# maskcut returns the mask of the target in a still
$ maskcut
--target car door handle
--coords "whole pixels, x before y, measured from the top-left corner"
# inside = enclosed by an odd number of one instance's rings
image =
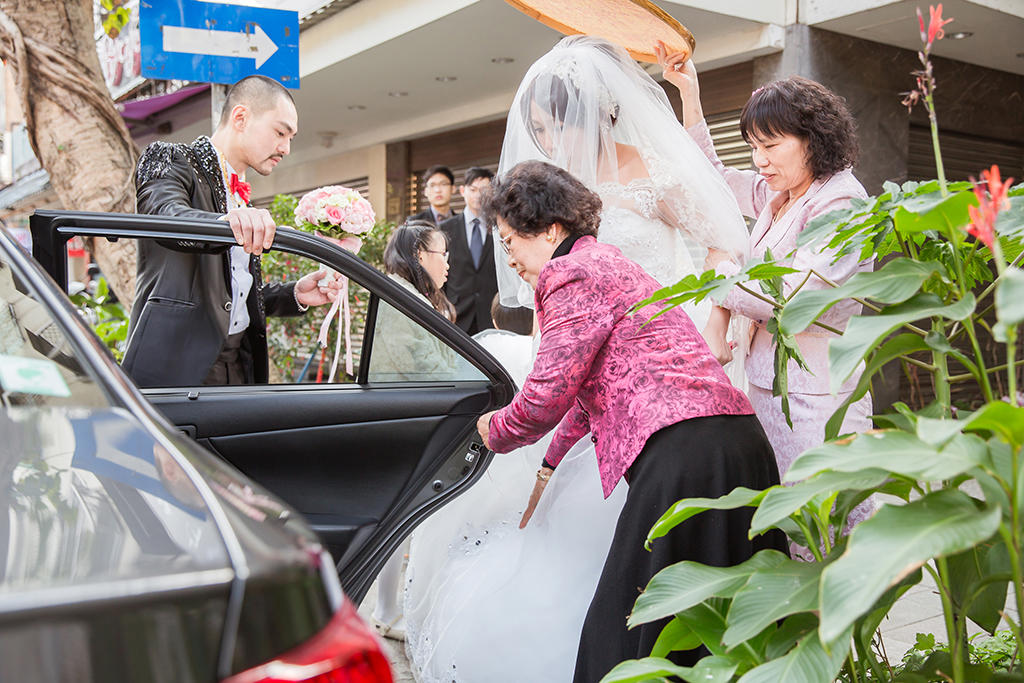
[[[194,440],[197,438],[197,430],[196,426],[192,425],[179,425],[178,427],[179,431],[183,432],[187,436]]]

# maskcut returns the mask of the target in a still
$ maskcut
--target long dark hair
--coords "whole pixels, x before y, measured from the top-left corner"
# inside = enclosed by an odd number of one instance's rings
[[[421,294],[427,298],[435,309],[450,321],[455,322],[455,309],[442,291],[436,287],[432,279],[420,263],[419,256],[421,250],[429,250],[431,237],[436,233],[444,238],[447,250],[448,239],[446,234],[431,223],[426,221],[414,220],[397,227],[390,237],[384,252],[384,264],[386,273],[398,275],[412,284]]]

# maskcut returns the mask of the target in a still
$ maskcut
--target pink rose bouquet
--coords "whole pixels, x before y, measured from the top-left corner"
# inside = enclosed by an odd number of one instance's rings
[[[309,191],[301,198],[295,209],[295,221],[297,229],[319,235],[354,253],[358,252],[362,245],[361,236],[370,231],[376,222],[372,205],[355,190],[342,186],[326,186]],[[340,341],[344,338],[345,371],[351,376],[354,372],[350,333],[351,313],[347,294],[342,294],[335,301],[322,323],[318,340],[321,348],[326,348],[331,321],[337,315],[343,333],[337,336],[333,359],[327,382],[333,381],[341,354]],[[347,280],[342,278],[346,291]]]
[[[340,245],[354,252],[358,251],[362,244],[361,236],[369,231],[375,225],[375,215],[371,204],[355,190],[342,186],[326,186],[309,191],[301,198],[295,210],[295,218],[296,228],[338,241]]]

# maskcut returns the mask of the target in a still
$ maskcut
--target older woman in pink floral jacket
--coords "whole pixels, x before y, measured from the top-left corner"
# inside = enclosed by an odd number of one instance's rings
[[[630,487],[596,592],[583,626],[574,680],[594,683],[620,661],[648,655],[664,623],[648,624],[627,632],[624,622],[641,587],[661,568],[686,559],[724,567],[744,561],[759,547],[782,547],[780,536],[747,539],[751,510],[715,511],[691,519],[654,544],[654,552],[643,552],[643,542],[651,526],[670,505],[684,497],[717,497],[739,486],[763,489],[778,482],[771,448],[745,395],[733,387],[689,317],[678,307],[652,320],[656,307],[630,314],[633,304],[648,297],[660,287],[639,265],[625,258],[617,248],[595,241],[602,201],[564,170],[542,162],[523,162],[493,184],[486,210],[495,220],[511,266],[534,288],[541,342],[533,369],[509,407],[481,417],[478,426],[489,448],[502,453],[533,442],[558,425],[538,478],[536,496],[566,451],[589,431],[596,445],[597,463],[606,497],[624,476]],[[695,651],[679,655],[680,663],[691,663],[703,653]]]

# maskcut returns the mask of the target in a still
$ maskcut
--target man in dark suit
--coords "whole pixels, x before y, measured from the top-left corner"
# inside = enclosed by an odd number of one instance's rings
[[[425,172],[422,177],[424,197],[428,200],[429,206],[421,212],[408,217],[406,221],[420,220],[439,225],[444,221],[457,215],[451,208],[450,203],[455,181],[454,173],[447,166],[439,165],[434,165]]]
[[[448,235],[449,249],[449,276],[444,288],[445,294],[455,307],[457,317],[456,324],[469,334],[493,327],[490,312],[491,304],[497,289],[493,243],[490,230],[481,217],[481,210],[483,193],[489,186],[494,173],[484,168],[474,167],[467,170],[460,192],[466,203],[465,212],[441,223],[440,228]]]
[[[293,283],[263,284],[259,254],[271,246],[277,226],[267,210],[248,207],[250,187],[243,179],[249,169],[266,176],[290,150],[290,142],[297,130],[297,113],[290,94],[281,84],[262,76],[250,76],[230,88],[219,124],[212,137],[203,136],[190,144],[152,143],[143,153],[136,171],[137,203],[139,213],[225,220],[231,227],[239,246],[230,247],[183,240],[139,240],[136,294],[130,317],[129,339],[122,367],[141,386],[236,384],[268,381],[266,315],[298,315],[307,308],[332,301],[341,289],[336,279],[320,284],[327,272],[312,273]]]

